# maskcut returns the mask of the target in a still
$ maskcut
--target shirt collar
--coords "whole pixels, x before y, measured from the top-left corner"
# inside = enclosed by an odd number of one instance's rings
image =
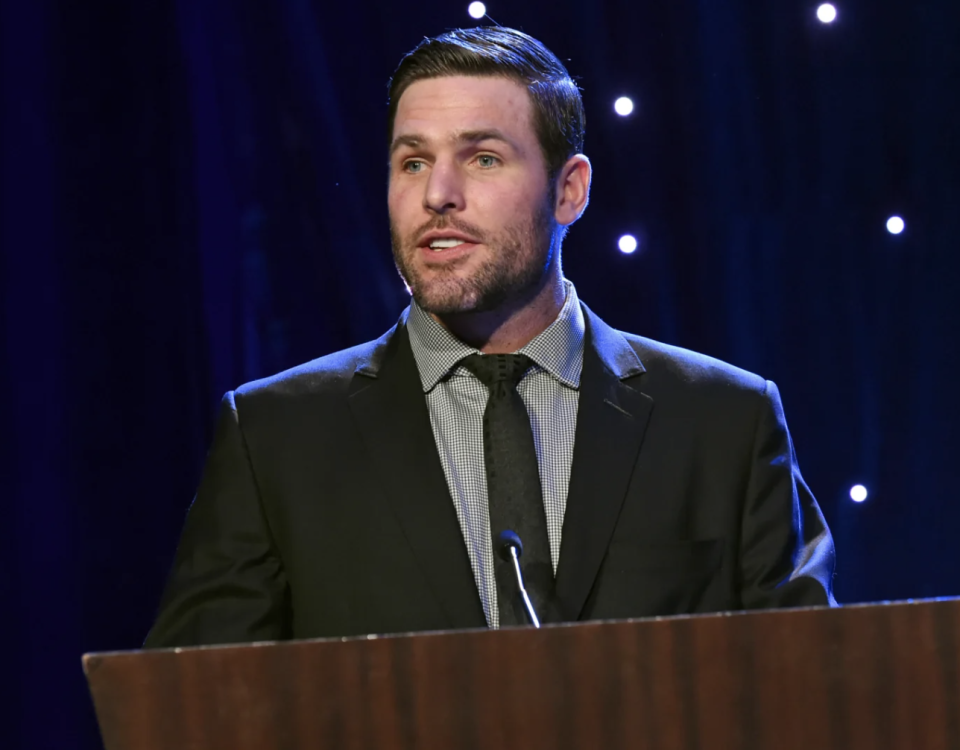
[[[573,284],[565,279],[566,299],[558,316],[546,329],[517,352],[527,355],[538,365],[564,385],[574,389],[579,388],[585,340],[585,325],[583,313]],[[411,346],[425,393],[430,392],[463,358],[480,351],[462,342],[419,307],[415,301],[411,301],[407,323]]]

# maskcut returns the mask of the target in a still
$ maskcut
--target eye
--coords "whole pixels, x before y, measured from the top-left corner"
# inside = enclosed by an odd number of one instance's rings
[[[484,169],[488,169],[495,166],[499,163],[499,159],[494,156],[486,154],[477,156],[477,162],[480,167]]]
[[[424,163],[419,160],[410,160],[403,163],[403,170],[408,173],[415,174],[421,172],[423,169]]]

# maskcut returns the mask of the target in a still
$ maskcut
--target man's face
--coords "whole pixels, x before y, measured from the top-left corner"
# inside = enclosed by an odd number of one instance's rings
[[[399,100],[394,126],[388,198],[393,252],[397,268],[421,308],[439,315],[487,311],[539,289],[555,256],[555,224],[545,164],[533,124],[533,106],[524,85],[505,78],[452,76],[418,81],[409,86]]]

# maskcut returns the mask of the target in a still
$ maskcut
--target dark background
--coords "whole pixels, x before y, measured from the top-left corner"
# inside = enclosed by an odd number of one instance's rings
[[[243,382],[381,334],[406,304],[389,252],[386,215],[385,84],[401,55],[425,36],[474,22],[465,2],[330,2],[323,0],[160,0],[68,2],[2,0],[2,29],[2,278],[0,603],[3,641],[1,748],[95,748],[99,741],[79,662],[82,651],[138,648],[151,622],[187,506],[198,480],[220,395]],[[614,326],[712,354],[778,382],[802,466],[834,532],[838,549],[837,596],[843,603],[960,594],[957,397],[960,164],[960,3],[845,0],[832,27],[817,22],[814,3],[731,0],[531,0],[522,3],[490,1],[492,18],[538,36],[562,58],[583,87],[588,117],[586,151],[596,168],[592,203],[565,243],[566,270],[583,299]],[[629,230],[641,238],[641,249],[629,257],[616,250],[616,237]],[[618,118],[611,105],[624,92],[638,102],[633,117]],[[888,235],[884,222],[895,212],[908,222],[902,236]],[[848,488],[859,481],[872,493],[862,506],[850,502]]]

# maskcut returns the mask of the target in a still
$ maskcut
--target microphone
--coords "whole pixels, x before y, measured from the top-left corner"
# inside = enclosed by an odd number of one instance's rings
[[[499,533],[497,540],[497,547],[501,558],[512,563],[520,594],[527,612],[532,623],[536,628],[540,628],[540,622],[526,591],[518,558],[523,554],[523,547],[520,538],[514,531],[507,529]]]

